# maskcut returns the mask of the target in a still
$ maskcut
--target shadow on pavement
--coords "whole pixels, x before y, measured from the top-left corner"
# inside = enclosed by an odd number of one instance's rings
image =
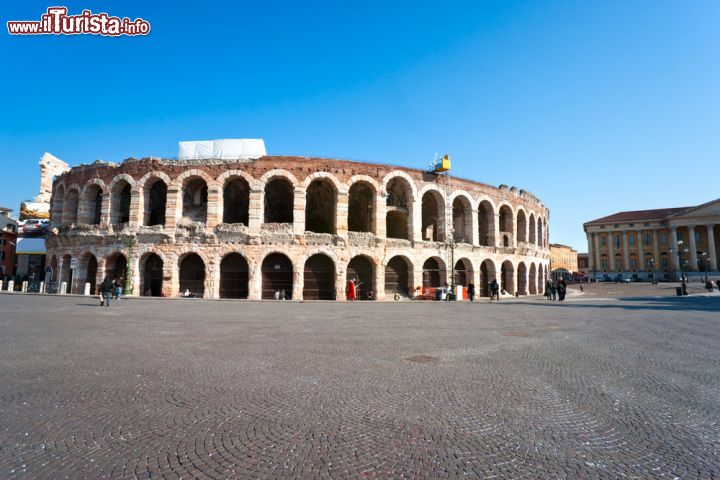
[[[668,297],[664,298],[650,297],[624,297],[619,299],[602,303],[594,301],[588,301],[584,302],[580,299],[562,302],[555,301],[533,302],[528,303],[531,305],[551,307],[558,306],[565,308],[580,308],[646,310],[689,311],[720,312],[720,297]],[[515,303],[520,304],[520,302],[506,302],[510,304]]]

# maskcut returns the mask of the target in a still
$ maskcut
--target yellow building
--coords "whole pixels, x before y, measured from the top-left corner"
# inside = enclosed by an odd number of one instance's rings
[[[550,244],[550,248],[551,258],[550,263],[552,276],[557,279],[562,278],[569,280],[572,278],[572,274],[578,271],[577,256],[578,252],[569,246],[560,244]]]
[[[707,269],[710,277],[718,277],[718,260],[717,253],[720,249],[720,198],[698,206],[621,212],[585,223],[583,228],[587,234],[590,278],[605,278],[619,276],[641,280],[652,280],[654,275],[655,279],[674,280],[679,278],[681,270],[689,277],[704,277]]]

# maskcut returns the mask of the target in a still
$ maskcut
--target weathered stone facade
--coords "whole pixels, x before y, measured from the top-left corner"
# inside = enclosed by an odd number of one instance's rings
[[[118,165],[101,162],[75,167],[54,181],[51,211],[53,230],[46,242],[55,282],[68,282],[73,293],[83,293],[86,281],[96,286],[107,276],[128,276],[133,294],[175,296],[185,291],[211,298],[271,298],[281,287],[294,299],[322,298],[345,300],[347,279],[358,280],[360,298],[388,299],[420,295],[425,287],[439,287],[449,279],[454,264],[457,284],[475,283],[479,295],[487,294],[487,284],[496,277],[510,294],[541,294],[549,266],[548,211],[531,193],[502,185],[498,189],[484,184],[401,167],[330,159],[284,156],[266,156],[250,162],[164,160],[155,158],[129,159]]]

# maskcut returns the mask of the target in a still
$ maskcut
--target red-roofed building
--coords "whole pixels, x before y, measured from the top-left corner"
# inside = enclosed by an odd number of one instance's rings
[[[704,278],[706,274],[713,279],[719,276],[717,254],[720,250],[720,198],[698,206],[620,212],[588,222],[583,225],[588,238],[588,254],[590,277],[599,279],[630,278],[636,280],[679,280],[681,269],[690,277]]]

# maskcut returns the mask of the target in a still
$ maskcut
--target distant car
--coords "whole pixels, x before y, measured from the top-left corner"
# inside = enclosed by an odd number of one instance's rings
[[[45,232],[49,226],[49,220],[43,219],[28,219],[22,227],[23,233],[30,234],[41,234]]]

